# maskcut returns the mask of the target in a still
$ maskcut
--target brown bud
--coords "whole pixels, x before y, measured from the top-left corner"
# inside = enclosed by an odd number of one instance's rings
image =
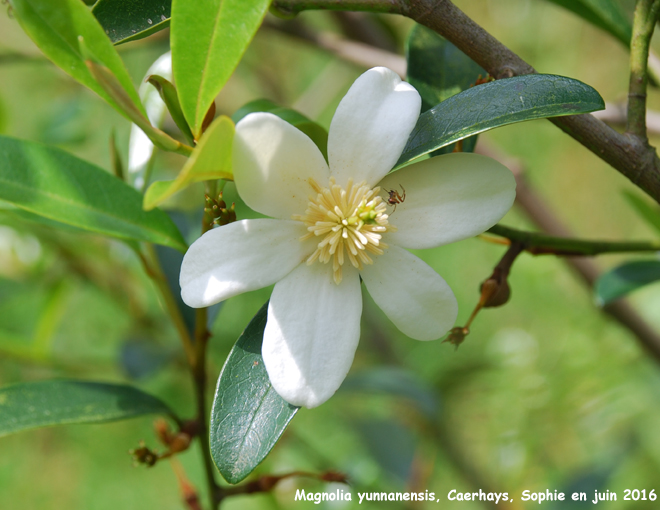
[[[210,107],[205,116],[204,120],[203,120],[201,129],[202,133],[206,131],[206,130],[214,120],[216,111],[216,106],[215,102],[213,102]]]
[[[169,449],[170,453],[178,453],[187,450],[190,444],[192,439],[190,435],[184,432],[180,432],[171,439],[169,445]]]
[[[509,285],[506,279],[499,280],[491,277],[482,283],[481,288],[482,298],[481,296],[482,306],[485,308],[501,306],[508,302],[511,293]]]

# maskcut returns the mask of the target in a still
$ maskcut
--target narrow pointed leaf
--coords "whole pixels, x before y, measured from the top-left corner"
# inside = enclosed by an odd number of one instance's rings
[[[126,95],[141,114],[145,115],[134,86],[122,61],[103,29],[86,6],[79,0],[12,0],[14,14],[25,31],[50,60],[75,79],[101,96],[121,113],[127,116],[122,106],[118,104],[94,78],[85,61],[93,57],[94,61],[108,69],[114,76]]]
[[[160,400],[133,387],[125,385],[68,380],[48,380],[44,381],[14,384],[0,389],[0,436],[31,429],[49,426],[79,423],[100,423],[127,419],[148,414],[160,414],[176,418],[168,406]]]
[[[173,84],[164,77],[155,74],[148,77],[147,81],[156,88],[162,100],[165,104],[172,118],[190,145],[194,144],[194,138],[181,109],[176,90]]]
[[[0,137],[0,199],[35,214],[89,231],[122,238],[161,244],[185,251],[186,245],[179,231],[167,215],[159,210],[145,212],[142,208],[142,195],[134,189],[105,171],[64,151],[36,143],[23,141],[7,137]]]
[[[119,44],[143,38],[153,34],[169,26],[171,14],[171,0],[99,0],[93,7],[92,12],[104,29],[107,35],[114,44]]]
[[[195,136],[199,138],[205,116],[213,101],[230,77],[255,34],[270,4],[270,0],[200,0],[195,2],[187,0],[174,0],[172,6],[171,47],[172,45],[174,78],[184,114]]]
[[[452,96],[475,85],[480,78],[485,79],[488,73],[450,42],[432,30],[422,25],[415,25],[411,31],[406,41],[407,79],[418,91],[422,98],[422,113],[428,110]],[[464,152],[473,152],[476,145],[477,135],[463,141],[461,149]],[[432,156],[452,152],[455,146],[450,144],[434,152]]]
[[[232,119],[236,124],[244,117],[251,113],[258,112],[266,112],[274,114],[292,125],[307,135],[318,147],[327,161],[327,149],[328,133],[324,128],[297,111],[289,108],[283,107],[266,99],[258,99],[246,104],[234,113]]]
[[[216,390],[211,417],[210,436],[211,453],[218,469],[226,480],[231,483],[238,483],[250,474],[271,450],[299,408],[289,404],[280,397],[271,386],[261,355],[262,340],[267,318],[267,302],[254,317],[233,348],[221,373]]]
[[[401,165],[454,142],[497,127],[528,120],[585,113],[604,108],[604,101],[595,89],[577,80],[559,76],[537,74],[504,79],[476,86],[451,97],[421,115],[397,164]]]
[[[143,107],[137,108],[116,78],[107,67],[100,65],[93,61],[87,59],[86,64],[93,76],[96,80],[120,108],[127,118],[140,128],[155,146],[167,151],[177,152],[187,156],[192,152],[192,148],[174,139],[159,129],[153,126],[147,117],[143,112]]]
[[[646,260],[644,261],[636,261],[625,263],[608,272],[600,276],[595,285],[595,292],[596,298],[601,304],[605,304],[622,297],[635,290],[654,282],[660,281],[660,260]]]
[[[231,155],[234,132],[234,125],[230,118],[225,116],[219,116],[207,129],[184,167],[175,180],[154,182],[147,191],[144,197],[144,207],[146,211],[154,208],[165,200],[194,182],[221,179],[233,180]]]

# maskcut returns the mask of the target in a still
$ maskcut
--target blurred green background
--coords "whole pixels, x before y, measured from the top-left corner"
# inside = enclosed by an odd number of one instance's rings
[[[255,475],[334,470],[349,474],[354,491],[434,491],[443,508],[467,510],[489,508],[482,503],[445,501],[450,490],[507,492],[517,500],[509,508],[534,508],[519,501],[522,490],[572,492],[617,491],[620,501],[602,504],[609,509],[655,508],[654,503],[623,501],[623,489],[660,490],[660,371],[630,333],[602,314],[590,293],[560,259],[521,255],[511,273],[512,300],[503,308],[482,311],[465,343],[456,350],[446,342],[417,342],[402,336],[366,294],[361,341],[349,379],[335,397],[318,409],[301,410]],[[177,338],[133,252],[120,243],[81,233],[49,228],[13,211],[0,210],[0,384],[59,377],[128,382],[162,398],[184,417],[193,415],[191,384]],[[157,448],[150,417],[112,424],[67,426],[28,432],[0,439],[0,509],[183,509],[174,471],[165,460],[153,468],[133,467],[127,451],[143,440]],[[0,15],[0,133],[56,145],[110,170],[109,138],[114,131],[125,162],[130,125],[100,99],[46,61],[3,6]],[[627,180],[545,120],[508,126],[482,135],[482,141],[520,159],[532,187],[576,235],[589,238],[652,239],[655,234],[637,217],[623,197],[623,190],[637,191]],[[609,103],[625,101],[628,78],[627,50],[610,36],[544,0],[462,0],[454,3],[539,71],[577,78],[596,88]],[[266,26],[258,34],[237,71],[217,100],[218,112],[230,115],[249,100],[265,97],[298,110],[327,127],[342,95],[364,69]],[[474,239],[418,253],[448,281],[459,300],[459,324],[464,324],[478,299],[478,288],[504,253],[504,247]],[[236,297],[223,305],[213,327],[209,358],[209,399],[224,360],[239,334],[269,296],[270,288]],[[315,492],[348,488],[292,477],[268,494],[227,498],[223,509],[306,508],[313,503],[292,501],[297,488]],[[167,31],[119,48],[137,85],[154,59],[168,50]],[[633,293],[630,299],[647,322],[660,329],[660,284]],[[202,189],[193,187],[168,204],[182,224],[196,225]],[[399,53],[413,22],[399,17],[378,17]],[[203,492],[200,456],[196,447],[177,457],[191,482]],[[339,32],[336,18],[325,12],[308,12],[299,20],[317,31]],[[156,159],[155,178],[173,176],[184,160],[170,155]],[[360,508],[433,508],[437,503],[388,503],[363,503]],[[514,207],[502,223],[531,230],[533,225]],[[236,200],[239,220],[251,215],[228,184],[227,201]],[[604,270],[633,257],[605,256],[595,262]],[[353,502],[322,503],[319,508],[358,508],[356,495]],[[658,89],[650,91],[650,108],[660,108]],[[545,503],[544,508],[579,508],[570,504]]]

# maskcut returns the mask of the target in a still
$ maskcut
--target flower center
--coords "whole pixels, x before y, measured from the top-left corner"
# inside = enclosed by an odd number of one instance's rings
[[[370,188],[363,182],[354,186],[352,179],[348,181],[347,189],[342,188],[331,176],[329,187],[321,187],[313,179],[309,179],[310,184],[316,193],[317,197],[310,197],[307,209],[304,215],[294,215],[292,219],[302,221],[307,226],[308,234],[302,237],[301,241],[317,236],[321,238],[317,248],[307,260],[308,266],[317,260],[323,264],[332,261],[335,283],[339,284],[342,279],[342,267],[347,259],[357,269],[362,269],[364,264],[373,264],[372,255],[380,255],[387,246],[381,239],[384,232],[397,230],[394,226],[389,224],[386,212],[386,204],[379,195],[380,187]]]

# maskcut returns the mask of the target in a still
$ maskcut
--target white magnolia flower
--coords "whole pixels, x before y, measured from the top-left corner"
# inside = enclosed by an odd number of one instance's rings
[[[515,194],[515,181],[509,170],[490,158],[462,153],[438,156],[388,174],[398,159],[417,120],[421,102],[418,92],[387,68],[373,68],[357,79],[337,108],[329,130],[328,164],[315,144],[303,133],[271,113],[252,113],[237,123],[233,152],[234,179],[240,196],[251,208],[274,219],[242,220],[207,232],[192,245],[183,260],[180,278],[183,300],[192,307],[204,307],[248,291],[274,284],[261,352],[273,387],[288,403],[312,408],[326,401],[340,386],[351,366],[360,335],[362,304],[360,277],[376,303],[402,332],[417,340],[439,339],[452,327],[457,315],[457,302],[449,286],[433,269],[403,248],[430,248],[475,236],[495,224],[511,207]],[[398,191],[400,198],[392,194],[394,204],[388,203],[390,189]]]

